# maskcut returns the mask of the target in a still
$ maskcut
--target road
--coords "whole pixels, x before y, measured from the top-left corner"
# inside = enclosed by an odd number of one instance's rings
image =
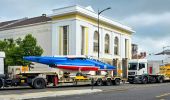
[[[104,90],[101,92],[88,94],[80,95],[67,96],[51,97],[44,98],[38,99],[31,99],[34,100],[103,100],[101,99],[106,100],[170,100],[170,83],[164,83],[160,84],[123,84],[119,86],[95,86],[94,89],[99,89]],[[34,90],[36,89],[26,88],[15,88],[11,89],[11,88],[0,90],[0,95],[18,94],[27,93],[31,93],[35,92],[36,93],[40,92],[53,91],[62,91],[73,90],[88,89],[92,87],[90,86],[80,86],[74,87],[70,86],[66,86],[64,87],[52,88],[42,89]]]

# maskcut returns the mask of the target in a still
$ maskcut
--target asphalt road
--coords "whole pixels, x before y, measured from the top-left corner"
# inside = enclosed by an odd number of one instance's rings
[[[54,97],[45,98],[37,99],[31,99],[34,100],[170,100],[170,83],[165,83],[161,84],[145,84],[147,85],[141,84],[133,84],[135,85],[130,84],[126,84],[119,86],[111,86],[97,87],[93,87],[95,88],[104,90],[102,92],[89,94],[79,95],[68,96]],[[85,87],[78,87],[80,89]],[[84,88],[88,88],[90,87],[86,87]]]
[[[106,100],[170,100],[170,83],[164,83],[160,84],[122,84],[118,86],[95,86],[94,89],[100,89],[104,91],[96,93],[80,95],[66,96],[55,97],[51,97],[36,99],[31,99],[34,100],[103,100],[101,99]],[[11,88],[1,89],[0,91],[0,95],[18,94],[27,93],[34,93],[50,91],[59,91],[76,90],[85,89],[89,89],[92,87],[90,86],[75,86],[77,87],[69,86],[66,86],[62,87],[52,87],[44,89],[32,89],[28,87]]]

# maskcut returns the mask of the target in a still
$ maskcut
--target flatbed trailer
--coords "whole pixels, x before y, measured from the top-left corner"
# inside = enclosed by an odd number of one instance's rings
[[[79,85],[83,85],[87,84],[92,85],[102,86],[107,85],[105,86],[115,85],[119,85],[122,79],[119,77],[114,77],[110,75],[95,75],[85,74],[81,72],[76,72],[69,73],[71,72],[66,72],[58,74],[59,72],[55,70],[51,70],[39,71],[29,70],[29,67],[27,66],[9,66],[8,69],[8,75],[2,74],[0,76],[0,88],[3,87],[20,86],[29,86],[36,89],[40,89],[45,88],[48,86],[60,86],[73,85],[71,86]]]
[[[61,77],[59,77],[58,73],[51,71],[27,71],[27,72],[16,74],[15,78],[6,77],[8,76],[6,75],[0,75],[0,88],[3,87],[20,86],[26,86],[26,85],[36,89],[42,89],[52,85],[53,86],[59,86],[68,84],[72,85],[87,84],[101,86],[108,85],[106,86],[115,85],[119,85],[121,80],[121,78],[119,77],[114,77],[102,75],[87,75],[80,73],[79,72],[76,76],[72,76],[64,77],[64,75]]]
[[[4,87],[19,86],[26,86],[26,85],[36,89],[42,89],[52,85],[55,86],[59,86],[68,84],[71,85],[88,84],[101,86],[104,85],[114,85],[112,84],[118,85],[120,84],[121,78],[119,77],[115,77],[111,75],[107,74],[108,75],[96,75],[86,74],[80,71],[75,70],[77,71],[73,74],[75,75],[70,75],[71,71],[70,70],[66,72],[65,73],[62,69],[63,73],[62,74],[54,70],[52,71],[48,70],[40,71],[36,71],[30,70],[31,66],[8,66],[8,74],[4,74],[4,62],[3,58],[5,58],[5,54],[3,51],[2,53],[0,52],[1,69],[0,70],[0,88]],[[84,70],[90,69],[90,70],[95,68],[95,70],[100,68],[105,70],[105,71],[114,69],[112,68],[114,67],[110,65],[96,60],[93,60],[80,57],[71,58],[67,57],[62,57],[62,59],[60,59],[61,57],[56,58],[54,57],[28,57],[28,59],[33,59],[33,61],[44,64],[48,65],[52,67],[62,67],[63,69],[63,66],[55,66],[55,63],[57,59],[62,60],[64,59],[65,63],[71,62],[70,63],[74,66],[77,62],[78,61],[80,62],[78,66],[81,66],[81,71],[84,67]],[[67,65],[66,67],[77,69],[78,67]],[[87,64],[87,60],[89,63],[88,67],[86,64]],[[98,65],[98,67],[97,67],[93,65]],[[44,62],[45,60],[45,64]]]

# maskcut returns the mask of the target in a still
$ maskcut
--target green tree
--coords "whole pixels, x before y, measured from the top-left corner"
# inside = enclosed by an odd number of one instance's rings
[[[26,65],[27,65],[31,62],[25,61],[24,62],[23,57],[26,56],[38,56],[42,55],[43,51],[43,50],[39,45],[38,47],[37,42],[36,38],[35,38],[30,34],[28,34],[28,36],[27,34],[23,40],[21,38],[15,39],[17,40],[11,39],[5,39],[2,41],[0,41],[0,51],[4,51],[6,55],[5,62],[5,73],[7,70],[8,66]]]

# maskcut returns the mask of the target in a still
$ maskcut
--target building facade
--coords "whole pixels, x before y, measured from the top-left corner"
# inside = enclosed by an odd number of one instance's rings
[[[137,59],[138,53],[138,45],[136,44],[132,44],[132,59]]]
[[[134,32],[131,28],[114,21],[103,16],[99,16],[100,20],[99,34],[98,31],[98,27],[97,23],[98,17],[97,13],[93,11],[94,10],[90,7],[87,8],[76,5],[74,6],[70,6],[62,8],[55,9],[53,10],[53,14],[47,16],[43,14],[43,15],[39,18],[44,17],[45,20],[40,20],[35,23],[28,24],[29,22],[26,24],[12,25],[15,27],[9,27],[10,23],[7,24],[8,27],[3,26],[1,22],[0,27],[0,39],[9,38],[13,38],[22,37],[30,33],[37,38],[38,43],[44,50],[43,56],[44,55],[52,55],[50,56],[59,55],[82,55],[91,56],[97,58],[98,56],[98,38],[100,41],[100,50],[99,52],[100,56],[99,56],[101,61],[102,60],[113,65],[118,66],[117,69],[116,73],[119,72],[123,75],[123,73],[127,75],[127,65],[126,67],[123,61],[127,62],[126,60],[131,58],[131,37],[133,32]],[[14,21],[14,22],[10,24],[16,24],[18,23]],[[25,19],[26,22],[30,19]],[[22,20],[21,20],[17,22],[22,22]],[[33,17],[32,20],[34,19]]]

